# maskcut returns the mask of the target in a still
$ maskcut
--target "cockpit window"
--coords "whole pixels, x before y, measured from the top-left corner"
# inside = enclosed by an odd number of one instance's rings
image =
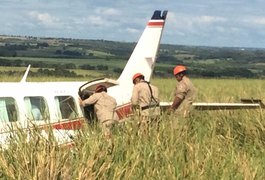
[[[0,122],[13,122],[18,121],[18,111],[16,103],[14,98],[10,97],[1,97],[0,100]]]
[[[35,96],[37,97],[25,97],[24,99],[26,107],[27,113],[27,115],[29,119],[38,121],[39,120],[50,120],[50,117],[47,105],[44,98],[39,96]]]
[[[78,117],[77,111],[77,107],[73,97],[69,96],[56,96],[55,98],[57,109],[59,113],[59,118],[64,119],[74,119]]]

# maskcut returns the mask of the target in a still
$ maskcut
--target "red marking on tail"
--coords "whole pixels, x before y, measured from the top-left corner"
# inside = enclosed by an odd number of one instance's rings
[[[164,25],[164,21],[157,22],[149,21],[147,25],[150,26],[156,26],[156,27],[158,26],[161,27],[159,26],[163,27]]]

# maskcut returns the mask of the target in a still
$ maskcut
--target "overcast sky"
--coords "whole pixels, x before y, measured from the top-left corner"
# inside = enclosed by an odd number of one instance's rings
[[[151,17],[154,10],[169,10],[168,16],[162,39],[162,43],[185,45],[205,46],[240,47],[258,47],[265,48],[265,0],[0,0],[0,35],[14,35],[46,37],[57,37],[87,39],[100,39],[118,41],[137,42],[147,22]]]

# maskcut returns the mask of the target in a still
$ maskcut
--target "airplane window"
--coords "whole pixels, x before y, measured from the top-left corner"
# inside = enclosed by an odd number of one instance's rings
[[[10,97],[1,97],[0,100],[0,122],[14,122],[18,120],[18,112],[16,103],[14,98]]]
[[[73,97],[69,96],[56,96],[55,99],[57,106],[58,111],[60,116],[60,118],[65,119],[74,119],[78,117],[76,104]]]
[[[34,120],[49,120],[50,118],[48,108],[44,98],[36,96],[37,97],[25,97],[24,99],[27,111],[27,116],[28,114],[29,119]]]

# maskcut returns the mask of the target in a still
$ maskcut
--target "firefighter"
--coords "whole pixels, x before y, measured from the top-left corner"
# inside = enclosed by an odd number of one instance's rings
[[[102,127],[102,131],[105,137],[109,142],[109,147],[110,145],[112,149],[113,148],[113,144],[111,138],[111,128],[113,127],[114,123],[118,118],[116,113],[114,110],[117,104],[116,100],[114,98],[107,94],[107,90],[106,86],[102,85],[98,85],[95,90],[95,93],[93,94],[88,98],[84,100],[79,99],[80,103],[80,105],[84,107],[85,106],[94,104],[94,108],[97,118],[99,121]]]
[[[175,112],[178,115],[176,116],[185,117],[183,118],[188,117],[192,108],[192,103],[195,97],[196,91],[196,90],[193,84],[186,74],[187,69],[185,66],[181,65],[178,65],[174,68],[173,73],[175,77],[178,82],[177,86],[175,90],[175,95],[172,106],[171,106],[170,110]]]
[[[160,115],[159,98],[159,93],[158,88],[152,85],[144,79],[144,75],[140,73],[136,73],[132,78],[132,79],[134,85],[132,94],[131,101],[133,108],[133,109],[137,111],[140,117],[140,125],[141,127],[142,125],[145,130],[147,127],[147,123],[154,120],[158,121]]]

